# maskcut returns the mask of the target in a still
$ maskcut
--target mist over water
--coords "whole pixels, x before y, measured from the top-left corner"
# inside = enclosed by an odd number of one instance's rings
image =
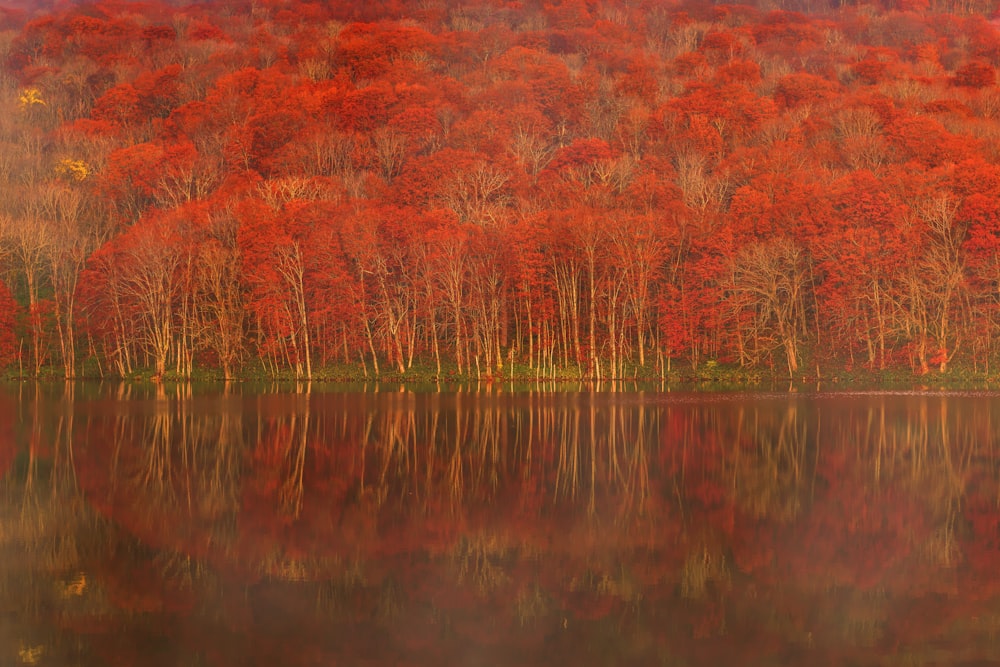
[[[0,389],[0,663],[66,665],[386,664],[438,665],[659,664],[675,665],[972,664],[1000,659],[998,585],[997,393],[705,394],[452,388],[417,393],[397,387],[20,385]]]

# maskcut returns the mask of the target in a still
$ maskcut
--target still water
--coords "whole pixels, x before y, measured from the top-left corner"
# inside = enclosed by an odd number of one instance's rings
[[[415,391],[392,387],[111,386],[23,384],[0,389],[0,665],[216,666],[241,665],[580,665],[985,665],[1000,662],[1000,394],[700,394],[638,390],[461,388]]]

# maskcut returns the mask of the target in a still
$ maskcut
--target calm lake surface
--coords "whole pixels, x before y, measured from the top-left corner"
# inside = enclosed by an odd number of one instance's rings
[[[988,665],[1000,660],[1000,393],[708,394],[564,387],[413,390],[390,387],[119,386],[78,384],[0,385],[0,665],[218,666],[239,665],[677,665]]]

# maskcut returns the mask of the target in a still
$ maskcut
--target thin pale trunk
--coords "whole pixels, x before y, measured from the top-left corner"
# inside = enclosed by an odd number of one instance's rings
[[[590,363],[589,375],[594,376],[599,376],[599,362],[597,353],[596,334],[596,304],[597,300],[595,268],[595,262],[592,250],[589,254],[588,265],[589,291],[589,308],[588,339]]]

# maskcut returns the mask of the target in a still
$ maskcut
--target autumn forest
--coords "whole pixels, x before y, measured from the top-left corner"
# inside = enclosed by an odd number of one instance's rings
[[[1000,357],[1000,33],[982,0],[901,0],[883,5],[792,0],[745,5],[649,0],[399,0],[340,2],[255,0],[213,4],[95,2],[3,11],[0,21],[0,364],[11,376],[190,377],[198,375],[321,378],[337,374],[404,377],[421,368],[441,377],[660,378],[722,366],[785,377],[819,377],[841,370],[991,375]]]

